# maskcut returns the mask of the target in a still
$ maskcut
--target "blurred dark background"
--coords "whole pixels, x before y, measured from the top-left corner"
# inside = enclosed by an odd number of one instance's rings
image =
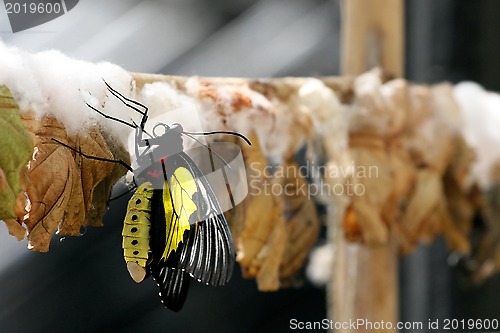
[[[246,77],[339,75],[340,9],[338,0],[180,0],[158,1],[116,0],[106,1],[82,0],[72,11],[44,25],[14,34],[10,32],[5,12],[0,9],[0,36],[6,43],[35,51],[50,48],[58,49],[73,57],[93,61],[107,60],[118,64],[131,71],[186,75],[242,76]],[[163,308],[159,301],[155,284],[149,280],[137,285],[130,278],[123,262],[121,246],[121,228],[127,197],[113,202],[106,216],[104,228],[84,230],[81,238],[62,238],[55,236],[49,254],[34,253],[25,249],[25,245],[8,236],[5,226],[0,223],[0,333],[81,332],[288,332],[290,318],[309,322],[326,317],[325,290],[313,286],[303,277],[303,288],[270,293],[258,293],[254,281],[243,280],[238,270],[227,288],[210,288],[193,283],[187,302],[181,313],[173,313]],[[406,77],[412,81],[427,82],[474,80],[491,90],[500,90],[500,40],[497,36],[500,26],[500,2],[495,0],[406,0]],[[426,322],[430,319],[499,318],[500,277],[496,276],[480,286],[469,285],[461,267],[452,265],[444,240],[438,240],[433,244],[421,247],[412,255],[401,259],[400,280],[401,320]]]

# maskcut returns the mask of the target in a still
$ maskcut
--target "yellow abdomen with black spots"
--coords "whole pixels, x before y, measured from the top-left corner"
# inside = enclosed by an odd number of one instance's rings
[[[130,273],[135,280],[140,283],[133,275],[131,269],[136,270],[144,270],[148,260],[150,252],[151,206],[154,191],[151,183],[147,182],[138,187],[134,194],[129,201],[122,231],[123,241],[122,245],[124,253],[124,258]]]

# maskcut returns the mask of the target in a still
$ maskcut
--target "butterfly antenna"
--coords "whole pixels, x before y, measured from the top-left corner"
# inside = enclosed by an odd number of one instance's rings
[[[137,126],[133,124],[127,122],[121,119],[108,115],[105,113],[99,110],[93,106],[86,102],[85,102],[88,107],[89,107],[99,114],[108,119],[110,119],[118,122],[128,126],[135,129]]]
[[[126,168],[128,170],[132,172],[134,171],[131,166],[126,163],[122,160],[119,160],[102,158],[86,154],[54,138],[52,138],[52,140],[60,144],[77,153],[87,158],[95,160],[113,163],[119,164]]]
[[[150,137],[151,138],[152,138],[154,137],[143,128],[142,129],[142,133],[144,133]],[[135,128],[139,128],[139,124],[138,126],[137,123],[132,119],[131,118],[132,123],[137,127]]]
[[[139,113],[143,115],[147,115],[148,111],[148,107],[141,103],[127,97],[126,97],[122,94],[113,88],[103,79],[103,81],[107,87],[108,90],[118,99],[124,104]],[[144,111],[139,110],[139,108],[135,106],[138,106],[144,109]]]
[[[119,100],[126,106],[132,109],[142,115],[141,123],[140,127],[143,129],[148,118],[148,107],[145,105],[132,99],[126,97],[122,94],[113,88],[103,79],[103,81],[107,87],[108,90]],[[137,107],[140,107],[144,109],[144,111],[142,111]]]
[[[251,146],[251,142],[247,137],[242,134],[236,132],[228,131],[221,131],[201,132],[184,132],[186,131],[182,132],[187,135],[207,135],[220,134],[224,134],[233,135],[239,137],[245,141],[249,146]]]
[[[218,157],[224,164],[228,166],[229,169],[231,169],[230,165],[221,156],[207,145],[203,143],[199,140],[193,136],[188,132],[181,132],[192,139],[196,141],[200,144],[204,146],[210,151]]]

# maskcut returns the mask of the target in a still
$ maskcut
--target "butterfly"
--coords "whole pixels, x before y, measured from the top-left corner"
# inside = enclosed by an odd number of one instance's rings
[[[119,163],[134,174],[134,181],[138,186],[129,201],[122,231],[122,243],[124,258],[132,279],[138,283],[150,275],[155,280],[160,290],[161,301],[168,308],[174,311],[179,311],[185,302],[191,277],[210,286],[222,286],[229,282],[232,274],[235,258],[235,252],[232,237],[228,225],[213,189],[204,174],[193,160],[184,150],[183,135],[193,138],[194,135],[227,134],[238,136],[250,144],[249,140],[240,133],[223,131],[197,133],[184,131],[183,127],[179,124],[168,125],[164,123],[156,123],[151,135],[144,129],[148,119],[148,110],[147,106],[126,97],[105,82],[109,92],[127,106],[142,116],[140,124],[132,123],[111,116],[87,103],[90,108],[105,117],[133,128],[135,132],[135,154],[138,166],[134,169],[122,160],[112,160],[81,154],[85,157],[108,162]],[[158,127],[163,127],[163,134],[155,134]]]

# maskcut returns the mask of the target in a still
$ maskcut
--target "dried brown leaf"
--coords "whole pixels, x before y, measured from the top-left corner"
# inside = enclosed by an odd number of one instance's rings
[[[398,247],[399,252],[401,255],[405,255],[409,254],[415,249],[416,245],[413,239],[408,234],[399,224],[396,223],[392,225],[391,230],[391,237],[394,237],[395,241],[395,243]]]
[[[392,179],[392,191],[387,201],[383,207],[382,214],[382,219],[391,226],[400,220],[402,212],[402,208],[407,204],[410,194],[414,187],[416,176],[416,169],[409,155],[402,145],[400,140],[393,140],[388,147],[388,154]]]
[[[52,233],[57,228],[57,233],[63,235],[80,235],[80,228],[85,225],[101,225],[100,221],[93,220],[88,224],[89,212],[95,209],[93,205],[93,194],[97,185],[103,181],[114,170],[114,165],[110,163],[88,159],[52,139],[55,139],[88,155],[103,158],[114,158],[99,130],[95,128],[89,130],[89,134],[68,135],[60,122],[53,118],[45,117],[39,121],[26,115],[26,122],[36,137],[36,153],[31,163],[29,176],[31,184],[27,191],[31,204],[29,213],[24,221],[28,229],[29,248],[40,251],[48,251]],[[110,185],[106,184],[104,189],[110,191]],[[110,196],[108,191],[107,196],[101,194],[99,201],[104,197]]]
[[[286,246],[280,268],[280,277],[282,282],[293,279],[295,275],[303,266],[312,248],[317,240],[320,228],[320,223],[317,214],[316,208],[313,201],[309,201],[304,204],[302,208],[295,212],[292,217],[286,221],[286,229],[287,239]]]
[[[273,211],[275,202],[270,196],[263,193],[255,197],[247,199],[248,200],[245,218],[245,227],[241,234],[237,242],[238,251],[237,260],[242,267],[245,275],[247,275],[245,268],[248,268],[248,276],[254,276],[253,270],[251,268],[252,262],[266,242],[273,228],[274,220],[274,216]],[[254,212],[260,212],[257,214]]]
[[[283,217],[283,209],[282,205],[277,205],[274,216],[274,227],[267,240],[256,258],[258,259],[262,258],[262,263],[259,264],[260,268],[256,277],[259,291],[275,291],[279,289],[280,285],[280,266],[283,254],[285,250],[287,236],[286,229]]]
[[[440,216],[442,222],[443,232],[444,237],[447,239],[448,245],[451,250],[458,252],[464,255],[468,255],[470,252],[470,243],[467,235],[461,232],[454,224],[447,209],[446,200],[443,195],[443,197],[438,207],[438,212]]]
[[[285,198],[286,233],[287,237],[286,244],[280,266],[280,273],[281,285],[292,285],[294,276],[303,266],[313,246],[316,242],[320,228],[320,224],[314,202],[308,197],[307,193],[299,190],[308,184],[300,173],[298,165],[294,162],[290,162],[286,164],[287,173],[284,184],[285,188],[288,188]]]
[[[4,221],[8,229],[10,235],[14,236],[18,241],[22,241],[24,238],[26,233],[26,229],[15,219],[5,219],[2,221]]]
[[[105,214],[112,189],[115,183],[123,176],[126,171],[120,164],[112,164],[112,169],[97,183],[93,190],[92,197],[92,203],[88,206],[86,218],[84,225],[95,226],[101,226],[103,215]],[[110,150],[112,158],[121,160],[130,165],[130,157],[126,150],[117,142],[109,138],[105,133],[101,133],[106,141],[106,143]]]
[[[439,205],[441,200],[443,191],[440,176],[436,171],[429,169],[422,169],[417,172],[415,187],[401,220],[401,225],[409,234],[414,239],[418,239],[421,230],[422,230],[425,219],[430,216],[431,212]]]
[[[375,206],[364,200],[353,200],[352,205],[354,211],[355,211],[358,222],[362,231],[362,241],[368,245],[376,245],[385,244],[388,240],[389,234],[389,230],[387,226],[381,218],[379,209],[378,211]]]
[[[387,203],[390,199],[393,192],[393,179],[391,165],[391,161],[385,149],[384,141],[372,136],[370,141],[367,136],[352,136],[350,142],[350,155],[354,163],[355,167],[350,188],[346,188],[346,193],[351,192],[352,196],[351,208],[355,214],[355,220],[360,229],[363,242],[370,245],[383,244],[388,240],[389,232],[387,223],[382,220],[382,212]],[[354,184],[363,189],[363,193],[354,193]],[[344,222],[344,226],[348,225]]]
[[[242,269],[243,276],[247,278],[256,277],[259,290],[264,291],[273,291],[278,289],[280,285],[279,274],[280,265],[286,242],[286,231],[283,214],[284,210],[283,198],[269,193],[269,189],[272,184],[281,183],[279,179],[271,177],[265,171],[268,164],[260,149],[259,143],[255,136],[250,136],[252,147],[243,147],[243,154],[246,164],[251,167],[247,170],[249,185],[249,194],[243,203],[236,207],[236,211],[232,214],[233,218],[233,229],[237,251],[237,259]]]
[[[468,191],[462,191],[459,185],[456,181],[452,180],[445,176],[444,185],[444,192],[447,203],[447,209],[451,219],[456,228],[466,237],[469,235],[473,227],[473,218],[477,208]]]
[[[102,226],[102,217],[105,212],[112,187],[115,183],[126,171],[121,165],[114,163],[100,161],[93,159],[86,158],[81,155],[75,154],[75,161],[81,173],[80,175],[85,209],[85,218],[81,224],[85,226]],[[75,137],[70,144],[78,148],[83,153],[92,156],[108,159],[120,159],[129,164],[129,159],[128,155],[122,147],[115,141],[111,141],[111,138],[106,139],[106,135],[97,128],[92,128],[87,135]]]
[[[357,216],[351,204],[346,210],[342,223],[342,227],[344,234],[345,239],[352,242],[361,240],[361,235],[362,233],[361,228],[357,220]]]
[[[474,272],[474,279],[479,282],[482,281],[489,276],[491,272],[486,269],[482,269],[482,266],[488,265],[488,260],[494,264],[497,271],[500,269],[500,190],[500,184],[498,181],[500,173],[500,164],[497,164],[494,168],[496,183],[489,188],[480,198],[480,207],[482,216],[487,226],[488,233],[482,234],[474,254],[474,259],[480,267],[477,272]]]
[[[251,147],[243,147],[243,154],[246,164],[251,167],[247,170],[247,175],[249,182],[249,194],[243,204],[245,207],[244,224],[237,236],[237,260],[243,268],[243,274],[246,276],[255,276],[256,272],[250,271],[249,266],[266,241],[272,230],[273,224],[273,211],[274,207],[273,197],[262,189],[271,184],[271,179],[265,174],[265,170],[268,165],[266,160],[261,151],[257,139],[253,136],[249,136],[253,143]],[[259,215],[254,213],[259,211]]]
[[[48,251],[51,236],[58,225],[64,221],[64,215],[73,196],[73,192],[79,181],[71,150],[51,140],[55,138],[67,144],[68,139],[62,124],[53,118],[44,117],[39,123],[34,119],[28,119],[33,127],[33,133],[37,136],[36,152],[30,166],[30,186],[27,191],[31,204],[30,212],[24,222],[28,228],[29,248],[40,251]]]

